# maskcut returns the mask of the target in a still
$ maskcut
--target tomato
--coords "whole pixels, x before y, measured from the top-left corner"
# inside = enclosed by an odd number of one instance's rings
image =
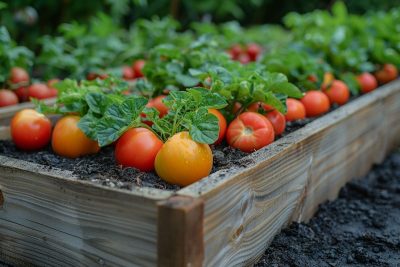
[[[319,82],[318,81],[318,79],[316,75],[312,74],[308,76],[307,75],[307,80],[313,83]]]
[[[256,61],[258,57],[261,53],[262,49],[258,44],[254,43],[251,43],[247,45],[247,53],[251,61]]]
[[[153,107],[159,111],[159,117],[161,118],[165,116],[168,112],[169,110],[167,106],[163,103],[163,99],[167,96],[163,95],[160,95],[150,100],[148,104],[145,106],[149,107]]]
[[[395,65],[391,64],[384,64],[381,70],[377,71],[375,74],[376,79],[377,79],[380,84],[384,84],[394,80],[398,77],[398,71]]]
[[[219,111],[215,109],[209,109],[208,111],[217,117],[219,126],[219,135],[217,141],[213,144],[217,145],[220,144],[223,140],[226,134],[227,122],[225,118],[220,111]]]
[[[357,76],[357,80],[360,86],[361,92],[363,93],[367,93],[372,91],[378,87],[378,82],[376,78],[371,74],[367,72],[365,72]]]
[[[284,115],[272,107],[264,103],[259,102],[251,104],[248,108],[248,110],[253,112],[260,113],[266,117],[271,123],[274,129],[275,134],[276,136],[281,134],[284,132],[286,125],[286,120]]]
[[[145,128],[134,128],[125,132],[118,140],[116,144],[115,151],[115,156],[118,163],[119,164],[125,167],[133,167],[138,169],[142,171],[148,172],[154,170],[154,164],[156,156],[164,143],[151,131]]]
[[[213,161],[213,156],[209,145],[198,143],[192,140],[188,132],[184,131],[176,134],[169,139],[162,147],[156,156],[155,167],[156,172],[161,178],[169,183],[184,186],[194,183],[204,177],[208,176],[212,169]]]
[[[244,52],[242,46],[240,44],[236,44],[234,45],[229,49],[229,53],[232,59],[237,60],[242,53]]]
[[[242,104],[238,102],[235,102],[233,106],[232,111],[233,114],[237,114],[241,109],[242,108]]]
[[[286,121],[292,121],[296,120],[305,119],[306,115],[306,111],[304,106],[302,102],[296,99],[290,98],[289,97],[286,101],[287,109],[285,116]]]
[[[332,83],[335,79],[334,75],[330,72],[325,72],[324,75],[323,79],[323,83],[321,83],[325,86],[327,86]]]
[[[17,95],[20,102],[24,102],[29,100],[29,94],[28,87],[19,87],[18,89],[14,90],[15,94]]]
[[[28,87],[28,92],[29,98],[45,99],[50,97],[51,96],[51,92],[47,86],[46,84],[38,83],[34,84],[32,84],[32,85]]]
[[[13,141],[18,148],[25,150],[35,150],[43,148],[50,142],[51,134],[51,123],[49,119],[42,114],[32,109],[24,109],[15,114],[11,122],[11,136]]]
[[[261,115],[257,113],[253,112],[244,112],[231,122],[227,130],[226,138],[229,145],[242,151],[247,152],[252,152],[261,148],[273,142],[275,137],[274,130],[272,125],[268,119]]]
[[[0,89],[0,107],[2,107],[14,105],[18,104],[18,98],[16,94],[13,91],[4,89]]]
[[[123,66],[122,71],[122,73],[123,79],[127,80],[131,80],[135,79],[135,73],[133,69],[129,66]]]
[[[103,74],[93,73],[88,73],[86,78],[88,79],[86,80],[94,80],[98,78],[102,80],[106,79],[108,76],[108,74],[104,74],[103,72]]]
[[[60,81],[60,80],[55,78],[50,80],[47,83],[48,89],[49,89],[48,93],[48,97],[56,97],[58,94],[58,90],[52,86]]]
[[[251,60],[248,54],[242,54],[240,55],[239,56],[237,60],[241,63],[244,64],[248,64]]]
[[[301,100],[305,108],[307,117],[313,117],[318,116],[329,111],[330,106],[330,102],[328,96],[322,92],[320,91],[313,90],[305,93],[304,97]]]
[[[29,75],[25,69],[18,67],[13,67],[11,70],[9,80],[9,82],[13,84],[24,83],[28,83],[30,79]]]
[[[59,155],[64,157],[75,158],[80,157],[85,155],[97,153],[100,149],[97,142],[90,139],[78,128],[79,116],[70,115],[62,118],[57,122],[54,128],[52,136],[52,147],[54,152]]]
[[[331,85],[322,85],[322,90],[328,97],[331,105],[335,103],[339,105],[343,105],[343,104],[347,103],[350,97],[350,92],[347,86],[343,81],[339,80],[334,80],[329,84]]]
[[[145,60],[139,59],[134,62],[132,67],[134,72],[135,77],[138,78],[144,77],[144,75],[142,71],[143,68],[145,64]]]

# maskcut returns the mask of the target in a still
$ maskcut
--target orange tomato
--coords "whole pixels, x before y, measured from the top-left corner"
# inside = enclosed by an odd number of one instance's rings
[[[62,118],[57,122],[54,128],[52,138],[52,147],[54,152],[59,155],[65,157],[71,158],[75,158],[80,157],[85,155],[97,153],[100,149],[97,142],[90,139],[78,128],[79,116],[70,115]]]
[[[287,109],[285,116],[286,121],[292,121],[301,119],[305,119],[306,115],[306,111],[304,106],[302,102],[296,99],[290,98],[289,97],[286,101]]]
[[[51,134],[51,123],[49,119],[42,114],[32,109],[24,109],[17,113],[13,118],[11,122],[11,133],[12,139],[16,146],[21,149],[26,150],[35,150],[40,149],[44,147],[50,142]]]
[[[225,118],[222,114],[222,113],[215,109],[209,109],[208,111],[217,117],[219,126],[219,135],[217,140],[214,144],[218,145],[219,144],[222,142],[225,136],[227,125],[226,119]]]
[[[305,93],[304,97],[301,100],[305,108],[307,117],[312,117],[321,115],[326,112],[329,111],[330,105],[329,98],[324,93],[320,91],[313,90]]]
[[[211,171],[213,163],[213,156],[210,147],[206,144],[201,144],[192,140],[188,132],[184,131],[176,134],[169,139],[166,142],[156,156],[155,167],[156,172],[161,178],[169,183],[184,186],[194,183],[204,177],[208,176]]]
[[[350,92],[347,86],[343,81],[339,80],[333,80],[330,84],[326,85],[322,85],[322,89],[324,93],[328,96],[330,103],[333,104],[335,103],[339,105],[343,105],[343,104],[347,103],[350,97]]]

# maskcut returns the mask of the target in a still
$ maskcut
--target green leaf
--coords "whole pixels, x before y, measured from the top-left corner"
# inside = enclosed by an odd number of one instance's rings
[[[290,83],[286,82],[278,82],[280,83],[275,83],[271,85],[270,90],[275,93],[285,94],[286,95],[293,98],[301,98],[303,95],[301,91],[294,85]]]
[[[215,142],[218,138],[219,133],[219,129],[218,118],[214,115],[208,112],[207,108],[201,108],[195,113],[188,116],[190,118],[184,118],[187,122],[186,126],[189,130],[190,135],[193,140],[200,143],[211,144]]]

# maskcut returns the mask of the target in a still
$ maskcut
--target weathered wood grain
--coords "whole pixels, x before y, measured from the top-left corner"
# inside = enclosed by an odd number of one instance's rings
[[[9,125],[10,122],[15,113],[23,109],[31,108],[35,107],[33,103],[29,102],[19,104],[0,108],[0,125],[2,126]],[[53,98],[44,100],[46,104],[50,105],[54,104],[56,99]]]
[[[238,266],[251,264],[262,254],[268,244],[279,230],[292,221],[304,221],[312,216],[320,203],[336,197],[341,187],[349,180],[364,175],[374,163],[380,163],[387,153],[400,143],[400,81],[395,81],[336,110],[281,139],[269,146],[243,159],[242,167],[217,172],[195,184],[178,191],[179,195],[201,197],[205,203],[205,219],[204,223],[205,255],[204,266]]]
[[[204,255],[203,226],[204,203],[200,198],[196,198],[178,196],[174,196],[158,203],[158,266],[169,267],[197,267],[202,266]]]
[[[19,259],[11,263],[24,267],[27,263],[42,266],[152,266],[157,265],[157,202],[171,196],[170,192],[158,190],[140,189],[132,191],[111,189],[76,180],[70,172],[47,169],[35,164],[0,156],[0,188],[4,197],[4,203],[0,209],[0,256],[10,260]]]

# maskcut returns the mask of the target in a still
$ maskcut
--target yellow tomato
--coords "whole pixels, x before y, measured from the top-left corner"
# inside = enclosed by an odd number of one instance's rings
[[[192,140],[188,132],[180,132],[171,137],[162,147],[156,156],[155,165],[155,169],[159,177],[172,184],[176,184],[182,186],[186,186],[195,182],[204,177],[208,176],[211,171],[213,162],[213,156],[209,145],[198,143]]]
[[[79,116],[65,116],[57,122],[53,131],[52,140],[52,147],[54,152],[58,155],[71,158],[75,158],[80,157],[85,155],[97,153],[100,149],[97,142],[90,139],[78,128]]]

